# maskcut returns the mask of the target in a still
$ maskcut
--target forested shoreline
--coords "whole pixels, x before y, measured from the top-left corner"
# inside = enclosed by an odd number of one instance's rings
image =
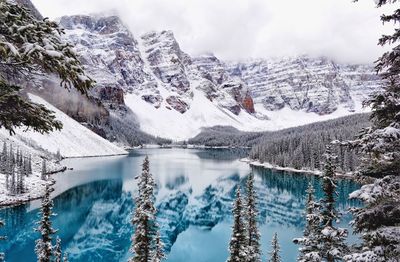
[[[323,163],[323,154],[325,150],[325,145],[335,140],[342,141],[350,140],[355,138],[361,130],[369,125],[369,114],[359,114],[328,121],[283,130],[266,134],[252,148],[249,155],[250,159],[257,160],[263,163],[265,162],[282,167],[290,167],[296,169],[300,169],[321,170]],[[338,166],[338,171],[343,173],[354,171],[359,164],[359,157],[356,151],[344,146],[337,145],[332,148],[333,151],[338,157],[335,164]]]
[[[201,133],[192,139],[188,140],[188,144],[195,145],[200,145],[208,147],[250,147],[249,159],[284,167],[298,169],[321,170],[323,161],[323,153],[325,149],[325,145],[329,143],[333,140],[345,141],[354,139],[359,134],[360,130],[370,125],[369,118],[369,114],[357,114],[348,116],[322,122],[270,132],[243,132],[231,127],[221,126],[217,126],[204,129]],[[337,161],[338,171],[343,173],[354,171],[359,163],[359,158],[356,151],[343,146],[334,146],[333,151],[338,157]]]

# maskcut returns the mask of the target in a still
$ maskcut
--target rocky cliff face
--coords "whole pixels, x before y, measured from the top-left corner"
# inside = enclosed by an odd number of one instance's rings
[[[270,129],[274,124],[268,122],[272,113],[288,107],[290,110],[321,115],[328,115],[341,108],[349,113],[359,110],[361,101],[374,91],[378,90],[380,81],[370,66],[358,65],[340,65],[326,58],[313,58],[304,56],[274,59],[261,59],[242,62],[223,62],[212,54],[191,57],[182,51],[172,31],[150,32],[138,37],[134,36],[121,21],[118,17],[70,16],[61,18],[60,23],[66,30],[68,40],[74,44],[89,72],[98,83],[93,95],[106,103],[111,109],[125,106],[124,96],[132,95],[144,102],[155,109],[143,116],[137,106],[127,103],[129,107],[138,115],[139,121],[148,123],[148,132],[154,133],[152,128],[158,125],[158,119],[168,117],[171,121],[185,121],[178,115],[185,115],[189,118],[198,117],[201,113],[202,125],[212,124],[207,118],[227,118],[216,123],[221,124],[231,124],[240,129]],[[213,116],[208,113],[210,106],[215,112]],[[169,135],[167,130],[163,133],[155,133],[154,135]],[[205,97],[209,102],[205,103],[200,97]],[[148,120],[151,113],[154,120]]]
[[[230,125],[244,131],[256,131],[278,129],[317,121],[359,111],[361,102],[370,94],[378,90],[380,82],[371,66],[338,64],[326,58],[314,58],[303,56],[284,58],[250,60],[242,62],[222,61],[212,54],[193,57],[182,51],[172,31],[149,32],[141,36],[134,36],[117,16],[98,16],[76,15],[62,17],[59,22],[66,32],[65,39],[73,44],[88,72],[98,83],[91,93],[91,103],[109,111],[105,119],[96,120],[93,129],[100,130],[109,140],[119,139],[114,125],[125,126],[117,129],[129,132],[129,125],[140,129],[153,135],[179,139],[193,137],[201,128],[216,125]],[[29,0],[14,0],[32,11],[38,19],[42,17]],[[88,120],[85,115],[80,115],[79,120],[84,122]],[[286,117],[295,114],[298,121]],[[320,118],[314,114],[306,114],[313,113],[324,117]]]
[[[265,109],[270,110],[278,110],[284,107],[289,107],[294,110],[304,110],[307,112],[314,112],[321,115],[333,113],[339,106],[345,107],[349,111],[355,111],[358,102],[359,103],[370,94],[379,89],[379,79],[371,66],[357,65],[342,65],[325,58],[313,58],[305,56],[298,57],[266,60],[264,59],[239,63],[233,62],[226,63],[226,69],[230,75],[238,77],[247,84],[256,103],[262,104]]]
[[[104,86],[117,92],[118,87],[126,93],[132,93],[138,95],[145,101],[157,108],[161,107],[177,111],[182,114],[189,110],[194,90],[202,90],[210,101],[214,101],[220,106],[229,110],[235,114],[239,114],[240,110],[244,109],[248,112],[254,112],[250,94],[240,80],[233,85],[224,83],[228,78],[222,63],[214,56],[198,58],[194,62],[189,55],[183,52],[171,31],[151,32],[145,34],[136,39],[116,16],[104,17],[79,16],[66,16],[61,18],[60,23],[66,30],[68,40],[74,44],[88,70],[103,91],[97,92],[104,96]],[[210,69],[215,66],[219,72],[212,73]],[[214,64],[208,64],[208,60]]]

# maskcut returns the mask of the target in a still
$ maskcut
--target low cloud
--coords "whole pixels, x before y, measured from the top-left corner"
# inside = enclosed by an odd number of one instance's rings
[[[370,63],[377,59],[385,50],[377,45],[377,41],[381,34],[391,32],[392,26],[383,26],[379,19],[382,12],[388,12],[391,7],[376,8],[373,0],[365,0],[355,3],[351,0],[247,0],[129,0],[32,0],[42,14],[51,18],[56,18],[63,15],[101,13],[111,13],[118,14],[129,27],[134,35],[138,36],[150,30],[172,30],[184,51],[192,55],[210,52],[225,60],[238,60],[250,58],[306,54],[314,56],[328,56],[340,62],[353,63]]]

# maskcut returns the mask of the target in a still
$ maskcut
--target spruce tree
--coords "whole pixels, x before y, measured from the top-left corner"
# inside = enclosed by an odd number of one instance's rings
[[[273,238],[271,243],[272,249],[270,253],[269,252],[270,256],[269,262],[280,262],[282,261],[280,255],[280,247],[278,239],[278,237],[277,233],[274,233]]]
[[[56,239],[56,244],[53,251],[54,258],[54,262],[62,262],[62,253],[61,244],[61,240],[58,236]]]
[[[298,262],[318,262],[322,260],[322,257],[320,244],[321,234],[319,226],[320,226],[320,204],[314,200],[314,195],[315,191],[313,186],[311,182],[310,182],[306,191],[307,192],[306,213],[306,226],[302,238],[298,238],[294,239],[294,243],[302,246],[299,249],[299,253]]]
[[[10,168],[10,173],[9,190],[9,194],[13,196],[17,194],[17,182],[16,177],[14,164],[12,164]]]
[[[155,250],[153,256],[152,262],[159,262],[165,259],[166,258],[164,252],[164,245],[161,239],[159,231],[157,231],[157,234],[155,240]]]
[[[132,219],[132,223],[135,228],[135,232],[132,238],[132,245],[130,251],[135,255],[128,261],[143,262],[148,262],[156,256],[156,245],[157,225],[155,221],[156,217],[156,209],[154,205],[155,198],[154,195],[155,183],[149,168],[149,160],[146,155],[142,168],[142,174],[137,178],[139,179],[138,186],[138,193],[135,199],[135,211]],[[161,242],[161,239],[157,240]]]
[[[69,261],[68,258],[68,253],[65,252],[63,258],[62,262],[63,261],[64,262],[68,262]]]
[[[56,154],[56,158],[58,161],[62,160],[62,157],[59,149],[58,149]]]
[[[5,254],[1,252],[0,253],[0,262],[3,261],[5,261]],[[0,227],[3,227],[4,225],[4,223],[1,219],[0,221]],[[0,236],[0,241],[4,240],[7,238],[4,236]]]
[[[261,261],[260,233],[259,233],[257,220],[258,216],[258,212],[256,200],[256,193],[254,187],[254,174],[251,172],[247,179],[246,188],[247,197],[246,198],[246,215],[247,225],[248,257],[248,261],[253,262],[257,262]]]
[[[53,235],[57,232],[52,227],[51,215],[53,215],[52,210],[53,206],[53,202],[50,197],[51,191],[52,193],[52,188],[48,185],[46,185],[44,198],[42,198],[41,207],[40,212],[41,210],[41,218],[39,222],[37,222],[38,226],[39,227],[35,230],[40,233],[41,237],[36,241],[35,251],[37,255],[38,262],[50,262],[52,258],[52,254],[53,248],[52,243]]]
[[[41,178],[43,180],[47,180],[47,170],[46,159],[43,159],[42,162]]]
[[[0,125],[13,134],[15,127],[25,126],[39,132],[46,133],[62,127],[61,122],[57,121],[52,111],[43,106],[32,102],[21,94],[22,87],[17,83],[32,82],[36,73],[56,74],[60,78],[62,86],[68,89],[74,88],[84,94],[95,82],[85,75],[83,68],[71,46],[62,40],[61,35],[65,33],[56,23],[46,19],[38,20],[26,9],[10,1],[0,0]]]
[[[339,218],[340,216],[335,207],[336,195],[336,185],[334,180],[336,167],[335,164],[336,156],[332,153],[332,149],[331,145],[327,145],[326,148],[324,170],[322,177],[324,196],[321,202],[321,247],[322,257],[328,262],[333,262],[338,259],[340,259],[347,253],[348,249],[344,241],[347,236],[347,229],[336,228],[334,224]]]
[[[28,175],[31,175],[32,173],[32,158],[30,154],[29,154],[28,158],[27,169]]]
[[[392,14],[383,14],[380,19],[384,24],[389,23],[395,25],[395,30],[392,34],[384,35],[380,38],[378,44],[383,46],[388,45],[391,49],[383,54],[376,62],[376,69],[383,81],[383,91],[375,94],[364,103],[372,108],[371,119],[372,125],[362,131],[358,139],[350,142],[353,146],[357,147],[362,154],[361,168],[358,169],[358,174],[361,181],[369,181],[373,182],[352,193],[349,197],[361,200],[365,203],[363,207],[353,209],[354,220],[353,225],[354,231],[362,235],[363,243],[349,255],[345,257],[345,261],[370,261],[385,262],[398,261],[400,254],[400,178],[399,174],[400,166],[400,47],[400,8],[396,5]],[[377,8],[389,4],[398,4],[397,0],[376,0]],[[379,178],[374,180],[370,178]]]
[[[7,161],[8,156],[7,149],[7,145],[5,141],[3,144],[3,149],[1,154],[0,163],[0,172],[4,174],[6,174],[7,170],[7,163],[8,159]]]
[[[228,262],[242,262],[247,260],[247,256],[248,242],[246,235],[246,228],[243,215],[244,213],[244,209],[240,192],[240,186],[238,185],[236,192],[236,196],[235,200],[233,204],[233,219],[232,234],[229,245],[229,253]]]

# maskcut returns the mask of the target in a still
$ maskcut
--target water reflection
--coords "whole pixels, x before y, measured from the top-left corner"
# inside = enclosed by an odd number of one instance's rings
[[[308,182],[311,180],[317,190],[317,197],[322,196],[320,180],[314,177],[280,171],[274,171],[256,167],[251,169],[247,164],[237,161],[242,155],[241,151],[235,155],[234,150],[145,149],[133,151],[128,157],[116,158],[70,160],[69,164],[74,165],[74,170],[57,177],[57,184],[54,210],[58,215],[53,219],[55,228],[59,229],[58,235],[62,238],[63,247],[71,256],[71,261],[123,261],[127,258],[132,230],[130,223],[131,213],[134,208],[132,193],[136,192],[134,177],[140,173],[142,160],[146,154],[150,156],[151,170],[159,184],[157,191],[158,222],[161,226],[161,235],[167,249],[170,250],[169,261],[223,261],[227,255],[227,249],[231,228],[231,207],[235,188],[239,185],[244,186],[246,177],[250,172],[254,172],[260,213],[260,227],[263,237],[263,248],[266,250],[273,232],[277,231],[280,236],[284,261],[293,261],[297,253],[297,247],[290,242],[292,238],[300,235],[304,225],[303,216],[305,192]],[[26,205],[0,210],[0,218],[5,219],[6,223],[4,230],[9,239],[0,245],[0,250],[5,250],[9,261],[35,261],[34,241],[39,235],[33,231],[38,217],[38,202]],[[338,181],[338,206],[341,211],[355,204],[347,200],[348,193],[359,187],[351,181]],[[351,219],[348,215],[342,222],[343,226]],[[206,255],[201,252],[207,249],[212,250]]]

